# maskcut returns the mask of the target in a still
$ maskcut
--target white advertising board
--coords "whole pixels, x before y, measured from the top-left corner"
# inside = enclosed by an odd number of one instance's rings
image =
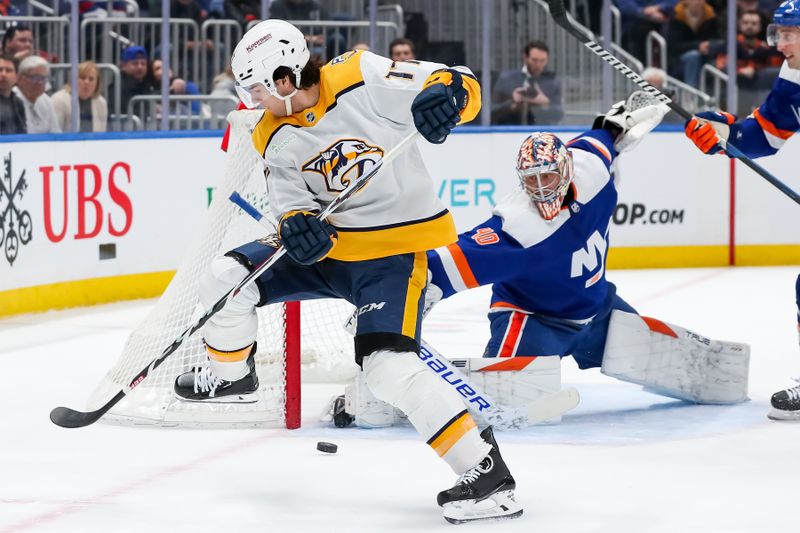
[[[223,177],[226,155],[218,149],[219,137],[208,136],[167,138],[124,138],[2,143],[0,149],[5,164],[0,180],[0,292],[64,282],[174,270],[202,221],[213,187]],[[631,249],[661,247],[726,247],[729,242],[729,161],[723,156],[710,157],[700,154],[679,131],[651,133],[635,150],[621,156],[617,166],[620,196],[611,231],[611,246]],[[455,134],[443,145],[419,143],[440,198],[452,211],[461,232],[490,217],[492,205],[518,187],[514,167],[517,150],[527,131],[475,129]],[[800,241],[800,212],[795,204],[742,165],[736,164],[736,239],[743,244],[797,246]],[[796,156],[800,142],[796,137],[774,158],[759,161],[796,190],[800,188],[800,167]],[[560,129],[556,132],[566,141],[581,131]]]
[[[218,150],[219,140],[211,138],[168,139],[139,139],[16,143],[0,145],[0,152],[4,161],[0,207],[6,214],[3,225],[4,232],[0,260],[0,291],[16,288],[89,278],[174,270],[187,242],[201,221],[207,205],[207,189],[220,180],[225,155]]]

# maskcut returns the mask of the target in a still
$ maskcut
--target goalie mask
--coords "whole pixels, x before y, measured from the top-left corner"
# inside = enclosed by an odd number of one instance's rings
[[[562,141],[551,133],[534,133],[524,140],[518,152],[516,168],[523,189],[537,208],[541,216],[548,221],[554,219],[559,212],[573,177],[573,162],[572,155]]]
[[[297,93],[297,88],[290,94],[283,96],[279,94],[273,78],[275,71],[281,67],[288,67],[293,74],[295,87],[300,87],[302,69],[309,62],[310,54],[303,33],[290,23],[276,19],[270,19],[259,23],[247,31],[236,47],[231,59],[231,65],[235,80],[235,90],[247,108],[263,107],[263,100],[271,95],[283,101],[286,109],[287,115],[291,114],[291,97]]]

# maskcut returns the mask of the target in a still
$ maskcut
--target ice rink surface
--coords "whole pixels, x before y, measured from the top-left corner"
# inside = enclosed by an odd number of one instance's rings
[[[570,532],[799,532],[800,524],[800,422],[776,422],[766,419],[771,393],[794,383],[789,378],[800,374],[800,352],[795,331],[794,283],[798,267],[611,271],[607,277],[618,285],[618,293],[641,312],[712,337],[751,344],[750,401],[736,406],[697,406],[652,395],[593,371],[579,371],[569,358],[564,362],[564,381],[580,389],[582,404],[557,424],[497,435],[500,446],[518,484],[517,495],[526,512],[520,519],[455,526],[445,523],[435,502],[436,492],[452,485],[456,477],[408,427],[374,430],[327,428],[317,420],[325,401],[342,386],[304,385],[302,430],[194,430],[130,428],[100,424],[77,430],[60,429],[49,422],[47,413],[58,404],[82,409],[91,391],[118,356],[128,334],[155,303],[151,300],[0,319],[0,395],[3,407],[0,429],[0,532],[141,532],[426,531],[454,530],[541,533]],[[488,337],[487,292],[479,289],[439,304],[424,325],[425,338],[446,356],[479,356]],[[337,455],[324,455],[314,449],[320,439],[339,444]]]

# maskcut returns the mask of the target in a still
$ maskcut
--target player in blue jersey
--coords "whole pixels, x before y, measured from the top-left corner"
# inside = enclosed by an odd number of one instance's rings
[[[616,287],[605,278],[609,226],[617,201],[617,191],[611,168],[619,153],[632,149],[663,117],[667,106],[640,103],[647,96],[639,92],[596,120],[593,128],[565,144],[552,133],[533,133],[520,146],[516,167],[521,187],[493,208],[493,217],[459,236],[458,242],[429,252],[430,298],[437,294],[444,298],[475,286],[493,284],[490,313],[491,335],[484,357],[539,356],[573,356],[580,368],[600,367],[605,374],[643,385],[664,395],[701,403],[730,403],[746,399],[748,351],[745,345],[712,341],[681,328],[638,315],[616,292]]]
[[[714,154],[720,151],[719,138],[729,140],[743,152],[752,158],[772,155],[779,151],[786,141],[800,129],[800,0],[786,0],[775,11],[772,24],[768,26],[767,34],[768,43],[784,55],[785,59],[779,74],[765,102],[743,121],[737,121],[735,116],[724,112],[708,112],[700,113],[686,123],[686,134],[703,153]],[[800,420],[800,385],[773,394],[771,401],[773,409],[768,416],[773,419],[788,420]],[[798,307],[798,329],[800,333],[800,274],[796,283],[796,299]]]

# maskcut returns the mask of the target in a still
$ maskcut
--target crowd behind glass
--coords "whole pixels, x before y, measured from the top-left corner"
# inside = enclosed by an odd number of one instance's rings
[[[621,15],[623,47],[639,60],[644,60],[646,33],[656,30],[666,38],[669,72],[650,67],[642,73],[648,81],[667,92],[667,74],[697,88],[702,67],[709,63],[723,71],[727,64],[725,33],[727,0],[613,0]],[[67,83],[56,87],[50,65],[68,60],[53,56],[53,51],[36,49],[33,26],[13,20],[25,3],[19,0],[0,0],[0,31],[3,35],[0,59],[0,134],[70,132],[73,88]],[[491,123],[507,125],[530,124],[558,124],[564,116],[561,79],[547,66],[551,54],[559,53],[540,40],[531,40],[519,52],[519,64],[516,68],[492,73]],[[112,91],[93,60],[82,61],[78,68],[79,127],[81,132],[102,132],[114,129],[109,109],[127,110],[132,97],[161,94],[163,70],[159,51],[133,43],[118,54],[119,90]],[[766,44],[765,33],[771,14],[781,0],[737,0],[737,81],[741,90],[768,90],[783,57]],[[171,17],[192,19],[199,23],[209,19],[233,19],[245,29],[261,15],[261,0],[175,0],[171,6]],[[170,67],[168,82],[170,95],[235,96],[234,81],[229,67],[205,84],[173,75]],[[344,20],[342,15],[328,11],[325,0],[275,0],[270,3],[270,17],[291,20]],[[326,62],[342,49],[370,49],[366,41],[346,42],[344,33],[306,36],[317,61]],[[398,61],[426,59],[413,39],[421,34],[416,17],[405,26],[405,36],[393,40],[387,50],[372,50]],[[80,17],[126,17],[130,4],[125,2],[79,3]],[[184,101],[185,112],[201,117],[214,112],[213,105],[200,98]],[[160,16],[161,3],[153,0],[139,0],[140,15]],[[589,28],[599,32],[599,2],[589,2]],[[177,46],[214,47],[214,42],[177,43]],[[68,15],[70,2],[61,2],[60,10]]]

